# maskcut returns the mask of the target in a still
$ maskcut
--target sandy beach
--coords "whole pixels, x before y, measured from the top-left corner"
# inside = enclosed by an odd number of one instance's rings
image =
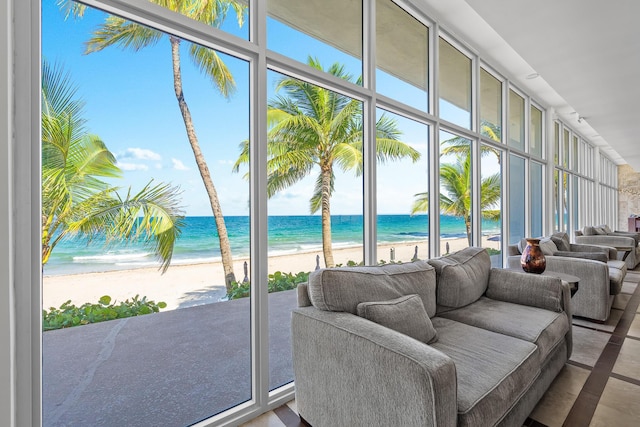
[[[113,300],[122,301],[138,295],[157,302],[164,301],[167,305],[167,310],[220,301],[226,293],[222,280],[223,270],[220,262],[172,266],[163,274],[156,268],[151,268],[67,275],[45,276],[43,280],[43,308],[58,307],[68,300],[79,306],[87,302],[96,303],[103,295],[109,295]],[[269,274],[277,271],[296,273],[303,271],[313,271],[316,266],[316,256],[320,254],[320,265],[324,266],[321,251],[268,257]],[[418,245],[418,257],[424,259],[428,253],[428,240],[417,242],[383,245],[378,247],[378,259],[388,261],[393,247],[396,261],[409,262],[414,254]],[[362,260],[362,247],[334,249],[334,259],[337,264],[346,264],[348,260],[358,261]],[[442,253],[448,241],[450,253],[468,246],[466,239],[442,240]],[[249,259],[237,259],[233,265],[237,280],[241,281],[244,277],[243,264]],[[484,240],[482,246],[498,248],[499,242]]]

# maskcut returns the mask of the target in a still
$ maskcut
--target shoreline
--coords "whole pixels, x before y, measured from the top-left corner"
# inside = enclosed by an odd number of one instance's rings
[[[112,270],[99,272],[56,275],[47,275],[43,277],[43,308],[59,307],[68,300],[78,306],[87,303],[97,303],[101,296],[109,295],[113,302],[121,302],[139,295],[157,303],[161,301],[168,305],[163,311],[221,301],[226,294],[226,290],[223,280],[224,275],[221,261],[201,263],[172,265],[163,275],[156,267],[144,267],[122,270]],[[285,273],[312,272],[316,267],[316,257],[320,256],[320,266],[323,267],[323,258],[321,249],[267,257],[269,275],[277,271]],[[393,247],[395,254],[395,261],[410,262],[418,245],[418,257],[425,260],[428,253],[428,240],[400,243],[385,243],[378,246],[377,260],[390,261],[390,252]],[[333,248],[334,263],[346,265],[348,261],[362,261],[362,245],[344,248]],[[445,244],[449,243],[451,253],[468,246],[465,238],[443,240],[441,244],[443,254]],[[237,281],[242,281],[244,276],[244,262],[249,261],[249,257],[234,259],[234,271]],[[500,242],[487,241],[490,236],[483,236],[483,247],[499,247]]]

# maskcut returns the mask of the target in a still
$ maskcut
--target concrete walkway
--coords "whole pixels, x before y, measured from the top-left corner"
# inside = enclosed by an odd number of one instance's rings
[[[105,322],[43,333],[43,412],[44,426],[187,426],[251,399],[250,321],[249,298],[204,305],[126,319]],[[290,333],[290,312],[297,304],[295,290],[269,294],[270,389],[293,381]]]

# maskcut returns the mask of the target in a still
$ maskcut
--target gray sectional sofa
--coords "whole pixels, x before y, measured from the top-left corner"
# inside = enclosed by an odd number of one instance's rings
[[[560,232],[549,236],[540,237],[540,246],[546,258],[546,270],[568,274],[579,277],[579,288],[571,301],[572,315],[588,318],[600,322],[608,320],[615,295],[620,294],[627,271],[626,263],[617,259],[617,252],[614,248],[595,245],[577,244],[570,243],[567,233]],[[509,245],[508,250],[508,267],[514,269],[521,269],[520,261],[522,249],[527,243],[524,238],[518,245]]]
[[[491,268],[489,255],[484,249],[471,247],[442,258],[381,266],[321,269],[311,274],[308,284],[298,286],[299,307],[292,312],[292,343],[297,407],[301,417],[313,426],[521,426],[570,356],[572,345],[569,285],[555,278]]]

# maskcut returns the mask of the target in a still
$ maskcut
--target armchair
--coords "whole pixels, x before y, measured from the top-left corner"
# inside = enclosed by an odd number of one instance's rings
[[[640,262],[640,233],[623,231],[613,231],[606,225],[598,226],[586,226],[581,230],[575,230],[575,237],[576,243],[596,245],[604,245],[618,248],[618,258],[625,261],[628,269],[634,269]]]
[[[627,268],[624,262],[616,260],[617,252],[614,248],[604,247],[595,245],[571,244],[566,233],[557,233],[551,236],[542,237],[540,246],[545,254],[547,270],[569,274],[580,278],[579,288],[571,301],[572,310],[574,315],[604,322],[608,319],[614,297],[621,291]],[[520,269],[520,258],[526,242],[524,238],[518,245],[509,245],[508,268]]]

